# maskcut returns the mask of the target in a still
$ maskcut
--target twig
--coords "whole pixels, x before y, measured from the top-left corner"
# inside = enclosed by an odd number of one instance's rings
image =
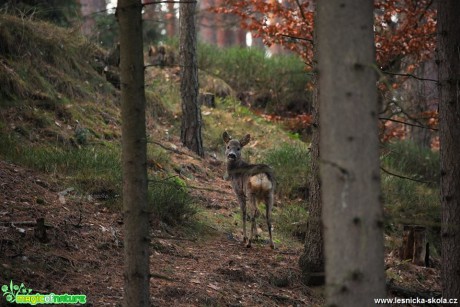
[[[314,43],[312,39],[311,39],[300,37],[293,36],[285,34],[279,34],[280,36],[294,39],[299,40],[301,40],[309,42],[313,45],[314,45]]]
[[[301,5],[299,1],[300,0],[295,0],[296,3],[298,7],[302,17],[305,22],[307,20],[305,14]]]
[[[433,3],[434,1],[432,0],[428,2],[425,8],[423,13],[420,16],[418,22],[422,21],[423,17]]]
[[[180,151],[180,150],[169,147],[164,145],[159,142],[155,141],[147,141],[147,143],[152,143],[157,145],[161,147],[166,150],[171,151],[178,154],[182,155],[186,155],[194,158],[196,157],[192,155],[185,152]]]
[[[191,239],[176,237],[159,236],[152,235],[151,238],[160,239],[168,240],[172,240],[185,241],[195,242],[197,241],[196,237],[195,239]]]
[[[392,75],[398,76],[411,77],[418,80],[423,81],[428,81],[438,83],[439,81],[434,79],[424,78],[419,77],[412,74],[406,73],[402,73],[390,72],[382,70],[380,70],[382,73]]]
[[[150,273],[150,278],[154,278],[167,280],[170,281],[174,281],[174,279],[157,273]]]
[[[196,0],[180,1],[182,0],[177,1],[169,0],[165,0],[161,1],[152,1],[143,3],[144,6],[149,5],[155,4],[170,3],[176,4],[185,3],[197,3],[197,1]]]
[[[412,178],[397,174],[391,172],[382,167],[380,167],[381,170],[386,173],[392,176],[399,177],[397,178],[405,179],[421,183],[430,184],[436,183],[433,181],[426,181],[413,178]]]
[[[401,113],[407,117],[409,119],[413,121],[418,124],[423,126],[423,124],[416,118],[415,118],[406,111],[399,103],[400,102],[394,101],[393,103],[400,109],[399,113]]]
[[[380,120],[385,120],[394,122],[399,123],[410,126],[417,127],[425,129],[433,130],[434,131],[438,131],[438,129],[427,126],[416,124],[414,124],[398,120],[390,118],[383,117],[379,117]]]
[[[144,69],[146,69],[152,67],[158,67],[162,68],[169,67],[178,67],[180,66],[176,64],[172,65],[168,65],[152,64],[146,64],[148,65],[144,65]]]

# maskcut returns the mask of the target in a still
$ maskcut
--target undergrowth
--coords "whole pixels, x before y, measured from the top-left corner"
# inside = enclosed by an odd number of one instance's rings
[[[292,236],[296,238],[301,240],[305,239],[305,226],[307,222],[309,215],[308,211],[306,209],[306,204],[303,202],[292,202],[285,205],[280,208],[274,208],[273,213],[273,219],[277,229],[287,236]]]
[[[427,182],[435,186],[439,183],[440,173],[439,167],[440,163],[439,152],[436,152],[428,148],[421,147],[410,141],[399,141],[390,143],[385,146],[384,153],[382,157],[382,165],[385,167],[398,172],[399,174],[410,177],[410,178]]]
[[[37,100],[60,100],[64,97],[69,99],[78,98],[90,98],[93,91],[110,93],[113,89],[107,83],[102,75],[104,51],[88,41],[81,35],[74,35],[78,28],[72,29],[59,28],[49,23],[41,21],[25,21],[19,18],[5,14],[0,14],[0,58],[3,62],[0,66],[0,101],[6,101],[27,98]]]
[[[238,93],[242,93],[246,92],[255,94],[255,107],[263,108],[270,112],[282,109],[283,110],[295,107],[295,103],[302,104],[307,104],[310,99],[309,93],[306,90],[306,86],[309,80],[309,75],[305,73],[304,64],[297,56],[277,56],[267,57],[262,50],[255,48],[232,47],[223,49],[211,45],[203,44],[199,44],[198,49],[198,67],[212,76],[218,77],[226,82]]]
[[[428,239],[434,248],[435,253],[440,247],[440,233],[441,213],[439,183],[439,153],[428,148],[422,148],[411,142],[407,141],[401,141],[393,143],[387,144],[381,159],[381,164],[383,169],[381,182],[383,196],[385,219],[386,217],[385,229],[387,233],[402,235],[402,225],[418,225],[426,227],[428,231]]]
[[[96,146],[92,145],[79,148],[65,148],[57,145],[53,146],[51,144],[41,145],[31,145],[25,146],[21,144],[20,140],[13,136],[1,135],[0,142],[0,155],[6,159],[18,164],[51,174],[65,175],[67,178],[71,178],[67,184],[75,185],[83,192],[89,194],[96,192],[100,189],[121,190],[121,178],[120,149],[114,146]]]
[[[263,162],[271,166],[275,170],[276,186],[277,195],[291,199],[300,198],[306,198],[305,191],[307,184],[307,179],[309,175],[310,163],[310,156],[306,144],[298,143],[294,145],[286,143],[274,148],[266,151]]]
[[[155,178],[149,181],[149,201],[150,209],[154,216],[156,218],[169,225],[174,226],[182,224],[187,221],[188,221],[196,214],[197,210],[194,203],[195,200],[190,195],[184,182],[179,177],[172,177],[164,179],[159,179]]]

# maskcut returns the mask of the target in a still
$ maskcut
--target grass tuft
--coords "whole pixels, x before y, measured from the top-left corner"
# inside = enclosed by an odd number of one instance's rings
[[[384,211],[386,220],[385,225],[385,233],[402,235],[402,226],[407,224],[425,226],[428,231],[428,239],[434,249],[434,255],[440,248],[440,232],[441,213],[439,183],[439,152],[435,152],[428,148],[422,148],[411,142],[407,141],[401,141],[393,143],[387,144],[381,159],[382,166],[387,170],[408,178],[402,178],[382,172],[382,189],[384,205]],[[420,180],[415,181],[410,179]]]
[[[277,185],[276,190],[277,194],[282,197],[286,197],[291,199],[298,198],[305,198],[305,189],[307,185],[307,179],[309,174],[310,164],[310,157],[306,145],[300,143],[293,145],[287,143],[266,152],[264,162],[274,168]]]
[[[155,179],[150,181],[149,192],[149,200],[150,208],[155,218],[156,218],[169,225],[174,226],[182,224],[187,221],[188,221],[196,214],[197,210],[194,204],[194,200],[189,194],[185,184],[182,180],[176,177],[172,177],[165,179]]]
[[[29,20],[25,23],[23,19],[5,14],[0,14],[0,42],[0,58],[2,63],[0,67],[0,100],[4,103],[13,99],[27,98],[35,100],[52,100],[59,101],[65,98],[71,99],[91,98],[91,93],[95,91],[111,91],[102,75],[96,72],[103,66],[102,60],[105,56],[104,51],[87,41],[83,36],[75,35],[76,29],[69,29],[59,28],[47,22]]]
[[[430,148],[425,148],[418,146],[414,143],[409,141],[399,141],[397,142],[386,144],[385,153],[382,158],[382,166],[396,172],[401,175],[404,175],[414,179],[431,182],[435,185],[439,182],[440,174],[439,166],[440,162],[439,152],[432,151]]]
[[[47,145],[34,145],[24,146],[14,136],[1,135],[0,140],[0,155],[4,158],[18,164],[47,173],[63,175],[69,179],[65,184],[73,185],[85,194],[89,194],[103,190],[110,190],[117,191],[121,190],[121,176],[120,151],[117,147],[103,146],[87,146],[80,148],[69,148]]]
[[[218,86],[217,88],[225,88],[227,84],[238,93],[254,93],[255,107],[265,109],[270,112],[289,109],[296,105],[308,105],[311,97],[305,88],[309,80],[309,75],[304,72],[305,65],[297,56],[277,56],[267,57],[262,49],[252,48],[233,47],[222,49],[215,46],[204,44],[198,45],[198,67],[209,75],[221,79],[225,86]],[[231,92],[225,89],[225,93]],[[215,88],[214,84],[211,88]]]
[[[299,202],[293,202],[279,208],[274,208],[273,214],[274,218],[274,222],[277,226],[277,229],[287,236],[292,236],[296,238],[301,240],[305,239],[306,225],[309,216],[305,203]]]

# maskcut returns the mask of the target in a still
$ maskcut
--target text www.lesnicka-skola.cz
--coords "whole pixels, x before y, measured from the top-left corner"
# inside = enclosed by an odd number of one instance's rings
[[[374,299],[374,303],[377,304],[458,304],[458,299],[456,298],[449,299],[445,298],[421,298],[417,297],[413,298],[400,298],[394,297],[396,298],[378,298]]]

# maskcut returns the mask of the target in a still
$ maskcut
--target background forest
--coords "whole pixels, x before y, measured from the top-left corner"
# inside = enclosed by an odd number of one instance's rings
[[[0,1],[0,255],[0,283],[3,291],[0,305],[14,305],[14,292],[25,286],[40,294],[86,294],[88,304],[103,306],[307,306],[373,304],[379,298],[400,298],[402,305],[417,306],[413,298],[433,299],[431,306],[441,305],[443,298],[460,298],[460,244],[458,240],[459,146],[459,104],[443,102],[456,100],[448,95],[458,82],[458,56],[450,56],[448,41],[459,42],[448,35],[460,27],[447,11],[460,12],[460,6],[452,1],[406,0],[377,0],[364,11],[349,3],[340,8],[354,17],[327,22],[322,19],[331,8],[313,1],[270,0],[122,1],[118,4],[106,0],[52,1]],[[243,247],[242,214],[226,173],[224,130],[238,139],[249,133],[252,141],[242,151],[245,162],[270,164],[276,176],[273,228],[276,250],[270,250],[262,203],[257,221],[258,236],[252,248]],[[358,219],[353,209],[327,220],[329,196],[320,190],[328,186],[326,170],[331,164],[348,181],[347,169],[325,159],[328,149],[341,155],[335,161],[356,161],[356,170],[367,163],[357,155],[371,156],[375,148],[376,197],[363,196],[373,188],[358,188],[351,200],[365,200]],[[355,63],[354,70],[369,72],[370,93],[361,105],[376,103],[370,127],[358,126],[366,120],[345,121],[361,111],[357,97],[354,106],[337,101],[326,108],[329,95],[343,92],[348,97],[366,91],[361,82],[356,92],[350,80],[341,88],[341,62],[351,41],[369,51],[371,63]],[[378,244],[365,229],[375,229],[382,238],[381,254],[365,256],[382,272],[367,272],[359,260],[360,251],[352,239],[365,237]],[[374,41],[368,45],[348,32],[339,48],[327,47],[327,37],[340,29],[354,31],[349,21],[363,15]],[[329,127],[344,131],[350,127],[362,131],[375,131],[375,147],[356,134],[357,144],[352,151],[334,141],[325,142]],[[331,244],[323,230],[345,224],[349,217],[349,228],[359,227],[365,234],[341,230],[344,237]],[[373,208],[382,210],[372,227],[364,228]],[[327,267],[334,261],[331,250],[335,250],[343,273]],[[129,66],[140,79],[136,86],[126,74]],[[327,69],[329,64],[331,83],[316,73]],[[443,31],[439,32],[439,15],[444,17]],[[342,287],[330,286],[333,279]],[[441,32],[450,39],[438,39]],[[134,125],[139,133],[130,134]],[[372,280],[381,273],[381,280]]]

